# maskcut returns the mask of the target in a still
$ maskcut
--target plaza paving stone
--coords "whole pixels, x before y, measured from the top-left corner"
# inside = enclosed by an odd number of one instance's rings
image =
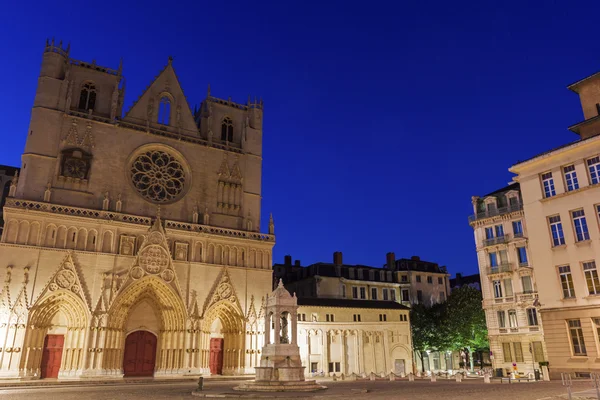
[[[389,382],[383,381],[369,382],[342,382],[320,381],[329,389],[311,394],[301,393],[283,393],[263,394],[262,396],[299,400],[304,399],[346,399],[350,397],[361,399],[431,400],[438,398],[446,400],[484,399],[493,400],[566,400],[566,391],[559,381],[530,383],[503,384],[497,383],[485,384],[480,380],[471,380],[460,383],[452,381],[440,381],[433,383],[425,380],[413,382],[403,381]],[[49,399],[70,400],[86,400],[115,399],[124,400],[185,399],[189,400],[200,399],[190,393],[196,388],[195,383],[179,383],[170,384],[116,385],[66,387],[36,387],[12,389],[0,389],[0,399],[23,400],[45,400]],[[230,389],[239,383],[234,381],[210,381],[205,383],[205,389],[202,393],[208,395],[221,395],[229,393],[235,396],[241,395]],[[573,382],[574,399],[595,398],[592,383],[588,381]]]

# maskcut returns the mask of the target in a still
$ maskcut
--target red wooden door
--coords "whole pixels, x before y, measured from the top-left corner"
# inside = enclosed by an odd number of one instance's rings
[[[135,331],[127,336],[125,344],[123,364],[124,375],[127,377],[132,376],[152,376],[155,368],[155,364],[157,341],[157,337],[149,331]]]
[[[211,374],[215,374],[220,375],[222,374],[223,360],[223,347],[224,339],[220,338],[211,338],[210,343],[210,370]]]
[[[61,363],[64,341],[64,335],[47,335],[45,338],[43,351],[41,365],[41,378],[57,378]]]

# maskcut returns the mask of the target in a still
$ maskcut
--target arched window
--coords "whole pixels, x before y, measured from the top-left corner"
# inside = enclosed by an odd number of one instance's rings
[[[96,89],[94,84],[89,82],[84,84],[80,92],[79,109],[87,111],[91,109],[93,110],[95,106],[96,96]]]
[[[164,96],[160,99],[158,119],[158,123],[162,124],[163,125],[169,125],[170,121],[171,109],[171,103],[169,98],[165,96]]]
[[[224,141],[232,142],[233,140],[233,122],[230,117],[226,117],[222,119],[221,130],[221,140]]]

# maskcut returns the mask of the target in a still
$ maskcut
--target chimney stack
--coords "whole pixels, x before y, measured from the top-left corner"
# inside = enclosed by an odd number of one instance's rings
[[[395,253],[393,252],[388,252],[386,255],[386,263],[387,269],[392,270],[396,269],[395,268]]]
[[[287,266],[291,266],[292,264],[292,256],[290,255],[285,255],[284,258],[284,265]]]
[[[295,260],[294,265],[295,266],[300,267],[301,265],[300,260]]]
[[[342,252],[337,251],[333,253],[333,263],[336,265],[342,265],[343,263],[343,261]]]

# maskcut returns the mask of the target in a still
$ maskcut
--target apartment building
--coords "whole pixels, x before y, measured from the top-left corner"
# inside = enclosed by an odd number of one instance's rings
[[[569,129],[580,136],[578,140],[545,152],[513,166],[509,170],[517,175],[514,180],[520,184],[523,200],[525,220],[528,231],[529,251],[539,290],[539,308],[543,324],[551,376],[558,377],[562,371],[586,377],[591,371],[600,372],[600,282],[597,269],[600,251],[600,73],[596,73],[567,87],[579,95],[584,115],[583,121],[573,125]]]
[[[474,196],[472,200],[474,214],[469,217],[469,222],[474,231],[475,241],[481,280],[481,288],[490,344],[490,356],[493,368],[505,374],[513,370],[514,363],[520,372],[527,373],[539,368],[539,362],[546,360],[543,331],[540,317],[535,306],[537,295],[537,289],[534,272],[529,255],[527,226],[525,222],[522,198],[518,182],[480,197]]]

